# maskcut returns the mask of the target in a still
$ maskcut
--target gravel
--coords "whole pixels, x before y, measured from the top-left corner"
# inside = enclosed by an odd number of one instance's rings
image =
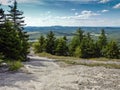
[[[68,66],[64,67],[60,67],[59,64],[54,61],[55,60],[40,57],[36,56],[29,56],[30,60],[31,59],[29,62],[25,62],[24,64],[24,68],[22,68],[17,72],[8,72],[0,73],[0,90],[120,90],[120,70],[118,69],[109,69],[102,67],[91,67],[80,65]]]

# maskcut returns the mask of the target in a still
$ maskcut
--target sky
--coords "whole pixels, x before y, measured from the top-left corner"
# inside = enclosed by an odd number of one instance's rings
[[[29,26],[111,26],[120,27],[120,0],[16,0],[18,3],[18,8],[19,10],[24,12],[23,16],[25,16],[24,20],[28,27]],[[5,10],[9,10],[8,5],[12,5],[12,2],[15,0],[0,0],[0,2]]]

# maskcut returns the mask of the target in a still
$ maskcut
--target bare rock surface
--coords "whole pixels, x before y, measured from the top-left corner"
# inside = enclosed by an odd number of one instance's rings
[[[8,72],[0,73],[0,90],[120,90],[120,70],[118,69],[107,69],[103,67],[91,67],[80,65],[70,66],[64,67],[60,67],[54,60],[40,57],[36,56],[29,56],[30,60],[31,58],[30,62],[25,62],[24,65],[26,66],[19,71],[17,72]]]

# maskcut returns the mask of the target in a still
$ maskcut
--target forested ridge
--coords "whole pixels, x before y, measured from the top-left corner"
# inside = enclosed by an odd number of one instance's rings
[[[65,56],[71,56],[83,58],[94,58],[103,57],[110,58],[114,59],[112,58],[118,58],[116,59],[120,58],[120,48],[118,44],[115,40],[108,40],[107,35],[106,37],[106,33],[104,29],[102,29],[100,35],[97,39],[97,40],[92,38],[92,37],[89,32],[87,33],[86,33],[82,30],[80,29],[82,28],[79,28],[74,35],[71,40],[68,41],[67,37],[66,36],[58,38],[55,35],[53,31],[51,31],[45,36],[41,35],[37,42],[33,44],[36,53],[46,52],[54,55]]]

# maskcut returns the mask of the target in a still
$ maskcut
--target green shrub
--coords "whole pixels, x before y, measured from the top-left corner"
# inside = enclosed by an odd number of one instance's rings
[[[10,71],[16,71],[22,67],[23,67],[23,64],[19,61],[12,61],[14,62],[9,62],[10,67],[9,68]]]

